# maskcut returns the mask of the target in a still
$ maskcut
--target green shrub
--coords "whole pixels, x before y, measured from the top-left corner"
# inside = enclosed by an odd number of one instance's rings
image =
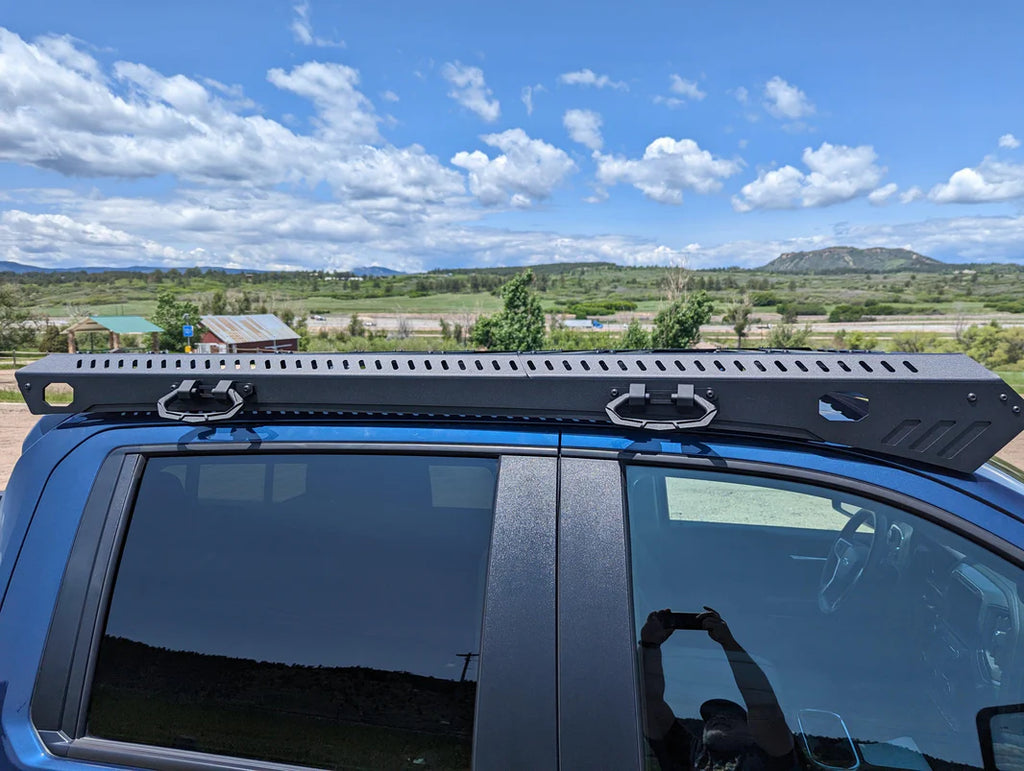
[[[609,316],[621,311],[635,311],[638,305],[634,302],[621,300],[613,300],[611,301],[589,301],[572,304],[568,307],[568,312],[573,314],[578,318],[582,319],[592,316]]]
[[[847,322],[858,321],[864,318],[864,307],[860,305],[846,304],[839,304],[834,307],[828,316],[829,322]]]

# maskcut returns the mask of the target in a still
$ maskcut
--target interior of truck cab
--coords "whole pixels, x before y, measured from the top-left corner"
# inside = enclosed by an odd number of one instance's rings
[[[1023,571],[935,522],[883,502],[790,480],[702,470],[631,466],[627,473],[634,612],[638,631],[652,612],[667,609],[680,612],[716,611],[767,677],[800,750],[812,763],[826,741],[851,746],[846,755],[866,765],[901,768],[940,768],[949,763],[981,764],[975,718],[981,708],[1024,701],[1024,663],[1020,657]],[[696,720],[701,703],[715,697],[744,702],[724,651],[704,630],[678,629],[661,645],[666,701],[678,719]]]

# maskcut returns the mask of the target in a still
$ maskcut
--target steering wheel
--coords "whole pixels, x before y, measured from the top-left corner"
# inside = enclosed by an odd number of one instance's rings
[[[830,547],[822,573],[817,594],[819,608],[823,614],[832,614],[850,596],[853,590],[862,580],[867,569],[877,563],[880,558],[885,522],[882,517],[869,509],[862,508],[851,517]],[[868,542],[854,538],[859,526],[869,522],[873,531]]]

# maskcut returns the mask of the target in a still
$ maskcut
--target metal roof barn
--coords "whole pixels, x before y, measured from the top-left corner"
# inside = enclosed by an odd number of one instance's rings
[[[273,314],[231,315],[206,315],[201,317],[201,322],[206,331],[200,340],[205,344],[222,344],[228,348],[225,352],[254,352],[297,351],[299,335]]]

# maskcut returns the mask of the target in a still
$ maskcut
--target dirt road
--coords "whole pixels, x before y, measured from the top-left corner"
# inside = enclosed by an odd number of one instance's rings
[[[24,404],[0,403],[0,490],[4,489],[15,464],[20,454],[22,441],[37,420],[37,416],[32,415]],[[1024,470],[1024,433],[999,452],[999,456]]]

